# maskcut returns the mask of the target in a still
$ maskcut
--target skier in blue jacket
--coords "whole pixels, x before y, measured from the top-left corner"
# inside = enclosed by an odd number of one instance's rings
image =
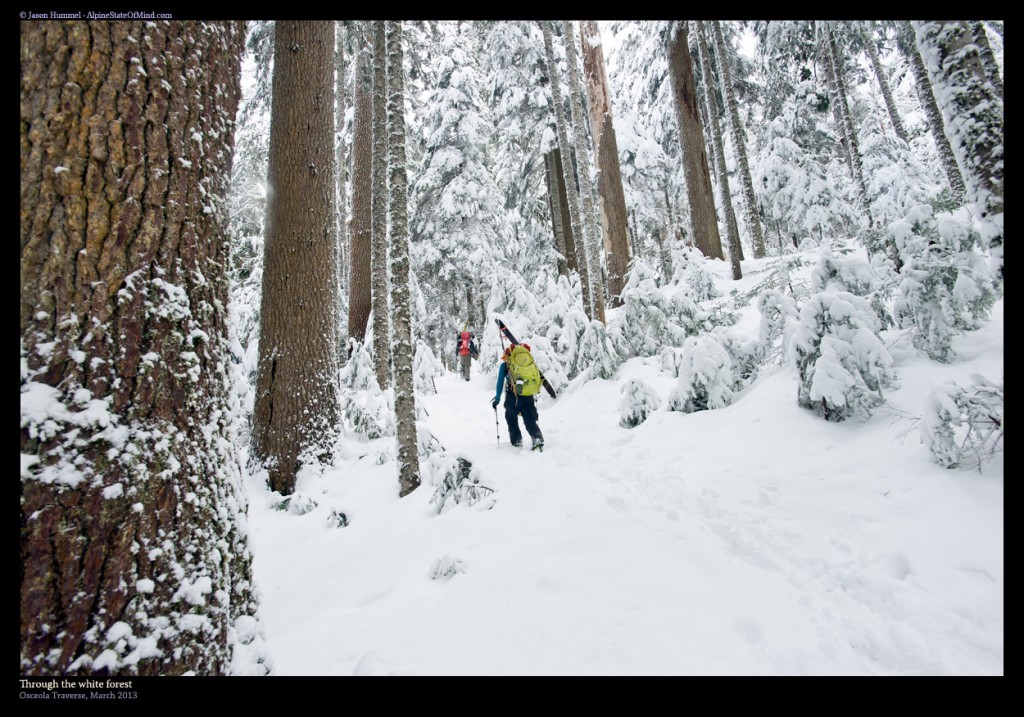
[[[522,447],[522,434],[517,417],[521,414],[526,430],[531,437],[533,450],[542,450],[544,439],[538,424],[538,413],[534,396],[517,396],[510,380],[506,361],[513,347],[509,346],[503,355],[499,368],[496,385],[496,392],[491,404],[493,409],[497,409],[503,386],[505,390],[504,406],[510,441],[514,447]]]

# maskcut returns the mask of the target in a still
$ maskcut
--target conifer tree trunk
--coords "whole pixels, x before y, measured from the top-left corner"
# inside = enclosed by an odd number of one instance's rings
[[[879,58],[874,37],[873,22],[867,22],[861,25],[861,35],[877,81],[887,109],[888,114],[896,136],[905,143],[909,144],[909,138],[895,103],[884,68]]]
[[[372,338],[375,376],[379,386],[385,391],[390,385],[390,359],[387,242],[387,162],[386,69],[384,21],[372,21],[373,46],[372,149],[372,218],[371,246]]]
[[[347,176],[344,145],[345,91],[345,66],[344,61],[345,23],[336,21],[335,88],[335,143],[336,151],[335,158],[336,180],[337,243],[338,291],[340,297],[344,297],[347,285],[348,263],[349,255],[347,217],[347,195],[346,186]]]
[[[916,45],[914,30],[909,21],[900,21],[897,33],[897,41],[901,50],[908,60],[915,79],[918,97],[922,105],[937,152],[951,190],[955,198],[961,199],[966,196],[966,186],[952,148],[945,132],[945,122],[936,100],[928,74]]]
[[[917,46],[936,91],[935,95],[943,114],[947,136],[965,180],[967,195],[979,217],[980,226],[987,242],[995,276],[1001,283],[1003,276],[1003,174],[1004,170],[1003,103],[986,75],[981,56],[972,36],[970,24],[965,22],[914,22]]]
[[[716,153],[721,159],[718,166],[721,201],[726,221],[731,270],[733,279],[738,280],[742,278],[740,241],[735,213],[733,207],[728,175],[725,164],[725,158],[714,93],[714,89],[705,30],[703,23],[697,20],[699,52],[698,57],[703,76],[703,86],[710,126],[710,132]]]
[[[676,31],[670,35],[668,47],[668,61],[673,90],[677,120],[682,148],[684,171],[690,208],[691,227],[694,243],[703,254],[711,258],[724,259],[718,227],[713,191],[709,171],[705,144],[687,38],[686,22],[678,22]]]
[[[971,33],[974,42],[978,49],[986,77],[991,84],[996,95],[1001,99],[1003,98],[1003,82],[987,36],[984,23],[975,21],[970,23]]]
[[[571,225],[559,151],[557,147],[545,154],[545,175],[549,210],[551,214],[556,249],[559,254],[557,265],[559,274],[568,276],[570,271],[578,271],[571,229]]]
[[[563,182],[566,188],[575,253],[579,271],[584,311],[589,321],[595,319],[591,292],[589,263],[580,214],[579,192],[572,171],[572,152],[569,142],[556,63],[553,50],[551,22],[541,20],[539,24],[543,33],[548,71],[550,79],[563,176]]]
[[[743,190],[746,226],[750,233],[754,257],[763,258],[766,253],[765,242],[747,156],[745,131],[741,121],[732,78],[731,65],[726,51],[726,47],[719,21],[712,21],[711,25],[718,62],[721,72],[722,93],[726,103],[732,140]]]
[[[252,556],[245,527],[247,503],[236,439],[228,317],[230,250],[226,197],[230,178],[245,29],[242,22],[22,22],[20,28],[20,328],[21,332],[20,673],[23,677],[229,674],[238,655],[239,626],[257,624],[257,597],[252,584]]]
[[[372,76],[370,64],[371,54],[366,21],[361,21],[357,34],[357,54],[354,75],[353,161],[352,172],[352,214],[349,283],[349,301],[348,332],[349,340],[364,342],[372,305],[371,278],[372,196]]]
[[[421,482],[419,465],[413,368],[414,346],[411,327],[410,272],[407,203],[408,188],[406,171],[402,26],[400,21],[386,21],[388,97],[388,141],[390,180],[389,207],[391,223],[391,282],[393,318],[396,430],[397,435],[400,496],[404,497],[417,488]]]
[[[849,108],[841,59],[837,49],[831,22],[823,22],[819,26],[824,34],[823,39],[828,62],[831,66],[835,85],[835,96],[838,103],[842,131],[844,135],[853,173],[853,177],[861,207],[868,219],[869,225],[873,224],[864,176],[856,130]]]
[[[581,238],[588,256],[591,297],[594,304],[594,317],[604,324],[605,318],[605,292],[596,214],[593,200],[594,190],[589,171],[590,163],[587,148],[581,84],[571,26],[569,21],[563,21],[563,37],[566,54],[576,164],[576,173],[579,184],[579,194],[581,198],[582,230]]]
[[[626,210],[612,110],[599,29],[595,21],[580,21],[581,51],[588,98],[589,115],[596,169],[601,223],[608,276],[608,291],[612,308],[622,305],[622,292],[631,257],[628,235]]]
[[[294,492],[296,473],[302,462],[322,456],[331,450],[339,412],[337,318],[334,153],[333,62],[335,40],[333,21],[279,21],[276,25],[266,219],[258,365],[253,435],[256,452],[267,468],[271,488],[285,495]]]

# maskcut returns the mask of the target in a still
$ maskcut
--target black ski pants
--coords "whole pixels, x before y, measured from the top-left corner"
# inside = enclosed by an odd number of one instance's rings
[[[505,416],[508,428],[510,441],[514,444],[522,442],[522,434],[517,417],[521,415],[527,432],[533,440],[534,444],[543,443],[543,436],[538,425],[538,413],[534,396],[516,396],[512,390],[506,389],[504,401]]]

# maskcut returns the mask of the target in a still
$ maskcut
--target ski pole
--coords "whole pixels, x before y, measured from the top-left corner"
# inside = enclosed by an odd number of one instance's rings
[[[497,412],[497,406],[494,407],[496,426],[496,433],[497,445],[501,446],[500,445],[500,434],[498,417]]]

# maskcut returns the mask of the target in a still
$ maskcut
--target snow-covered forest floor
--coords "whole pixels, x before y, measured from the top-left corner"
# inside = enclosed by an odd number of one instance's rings
[[[917,352],[899,329],[881,332],[899,382],[869,421],[828,422],[797,405],[797,372],[789,360],[768,367],[726,407],[687,414],[660,408],[635,429],[618,425],[622,388],[629,379],[642,378],[664,401],[677,382],[652,358],[630,358],[611,379],[574,380],[553,400],[542,394],[538,401],[545,453],[511,448],[501,409],[491,411],[496,374],[475,361],[469,383],[450,372],[436,379],[437,395],[419,396],[421,442],[429,432],[443,448],[422,462],[423,486],[399,500],[393,437],[343,439],[332,469],[302,471],[287,510],[259,472],[249,478],[250,527],[266,642],[277,675],[997,675],[1003,673],[1003,454],[978,467],[942,469],[920,441],[920,415],[932,385],[948,380],[966,386],[972,373],[1003,381],[1003,300],[979,330],[955,337],[956,360],[942,365]],[[744,262],[745,279],[733,283],[724,262],[707,262],[726,302],[762,281],[771,259]],[[445,496],[438,483],[457,456],[473,463],[469,480]],[[759,314],[754,305],[738,308],[736,332],[757,337]],[[531,341],[531,327],[509,324],[521,341]],[[807,254],[805,272],[817,260],[817,251]]]

